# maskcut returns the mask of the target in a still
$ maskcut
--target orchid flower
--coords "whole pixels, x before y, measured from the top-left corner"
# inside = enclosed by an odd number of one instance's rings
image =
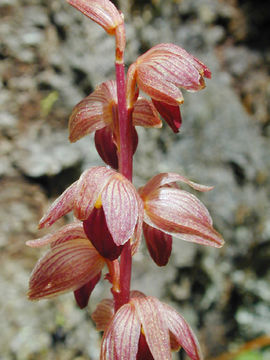
[[[83,221],[83,225],[85,233],[99,253],[106,258],[113,260],[119,256],[122,250],[122,246],[135,234],[134,245],[139,241],[140,231],[136,232],[136,225],[139,224],[143,215],[142,202],[134,186],[122,175],[111,169],[104,167],[93,167],[82,174],[78,181],[72,184],[51,206],[40,222],[38,227],[42,228],[51,225],[61,217],[73,210],[75,217],[79,220]]]
[[[160,266],[166,265],[171,253],[171,249],[172,235],[186,241],[193,242],[204,245],[219,247],[223,246],[224,241],[222,237],[213,227],[212,219],[207,209],[198,198],[177,186],[174,182],[180,182],[185,183],[194,189],[203,192],[211,190],[212,187],[201,185],[193,182],[182,176],[175,173],[162,173],[155,176],[144,186],[139,189],[139,193],[144,202],[144,234],[150,254],[154,261]]]
[[[118,160],[117,156],[120,146],[119,139],[120,135],[118,123],[118,104],[116,82],[111,80],[103,83],[97,87],[95,91],[81,101],[74,107],[69,120],[69,138],[71,142],[75,142],[84,136],[95,131],[95,143],[97,151],[103,160],[109,165],[116,169],[118,168]],[[132,116],[132,131],[133,153],[135,153],[138,142],[138,136],[134,126],[142,126],[147,127],[160,128],[162,124],[157,111],[151,101],[140,97],[136,102]]]
[[[201,351],[197,340],[191,329],[183,317],[179,314],[171,307],[161,302],[154,297],[146,296],[138,291],[132,291],[130,301],[124,305],[114,314],[113,309],[113,301],[108,299],[103,300],[92,315],[93,319],[96,323],[98,330],[104,331],[102,340],[100,360],[118,360],[122,359],[135,360],[167,360],[171,359],[171,351],[176,351],[183,347],[189,357],[193,360],[197,360],[202,359]]]
[[[179,106],[184,101],[182,93],[179,88],[183,88],[189,91],[197,91],[205,88],[204,77],[211,78],[211,72],[202,62],[177,45],[164,43],[156,45],[142,55],[130,66],[127,76],[127,88],[128,106],[131,108],[136,100],[137,92],[136,87],[137,87],[152,98],[154,105],[167,122],[174,132],[178,132],[181,125],[181,116]]]

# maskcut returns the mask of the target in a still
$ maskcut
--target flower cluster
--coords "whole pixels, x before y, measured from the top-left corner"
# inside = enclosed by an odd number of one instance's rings
[[[200,185],[176,173],[163,173],[153,176],[142,188],[136,189],[132,183],[132,157],[138,145],[136,126],[162,128],[161,116],[174,132],[178,132],[182,121],[179,106],[184,102],[180,87],[190,91],[198,91],[205,87],[204,77],[211,78],[211,73],[204,64],[181,48],[172,44],[158,44],[142,55],[130,66],[125,80],[123,57],[125,45],[125,37],[123,16],[109,0],[67,0],[70,4],[103,27],[116,41],[116,80],[109,80],[97,86],[96,90],[75,106],[69,120],[69,140],[74,142],[91,133],[95,132],[95,145],[100,156],[108,166],[96,166],[84,171],[78,180],[68,187],[60,197],[55,200],[39,223],[40,228],[48,227],[72,210],[75,222],[64,226],[54,233],[27,242],[27,246],[36,247],[50,245],[50,250],[37,262],[30,279],[28,296],[32,300],[52,297],[73,290],[76,301],[80,308],[86,307],[90,296],[97,283],[102,280],[102,272],[105,265],[109,271],[104,278],[111,283],[113,299],[103,299],[92,316],[99,330],[104,331],[100,359],[118,360],[171,359],[171,352],[183,347],[190,358],[194,360],[203,359],[195,336],[186,321],[174,309],[155,298],[130,289],[132,258],[138,250],[143,233],[151,257],[158,266],[166,266],[171,254],[173,237],[187,241],[218,248],[223,245],[223,238],[213,227],[212,219],[207,209],[196,196],[182,188],[183,184],[201,192],[210,191],[212,187]],[[140,97],[140,90],[151,98]]]

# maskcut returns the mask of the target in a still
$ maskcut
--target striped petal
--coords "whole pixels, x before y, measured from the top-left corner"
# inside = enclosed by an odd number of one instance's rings
[[[111,1],[107,0],[67,0],[70,5],[71,5],[80,11],[85,15],[98,24],[103,27],[105,31],[106,31],[110,34],[114,33],[116,27],[123,23],[123,19],[121,15]]]
[[[153,99],[167,103],[176,106],[182,104],[184,101],[183,96],[181,91],[174,83],[164,80],[166,75],[161,73],[163,72],[158,73],[156,68],[154,69],[155,64],[151,65],[146,65],[142,66],[138,69],[137,84],[139,88],[147,94]]]
[[[167,52],[167,51],[173,55],[181,57],[184,60],[192,65],[197,69],[201,76],[211,79],[211,73],[207,66],[202,63],[202,62],[192,55],[190,54],[184,49],[174,44],[170,43],[162,43],[155,46],[151,49],[153,53],[158,52],[163,52],[161,51]]]
[[[108,168],[99,166],[100,167],[94,167],[88,170],[83,173],[78,181],[78,185],[76,189],[76,196],[74,204],[74,215],[80,220],[86,220],[89,216],[101,192],[111,177],[115,174],[115,171]]]
[[[141,331],[141,325],[134,307],[132,304],[129,303],[124,305],[117,311],[108,327],[103,336],[101,348],[100,360],[121,360],[125,359],[132,360],[136,360],[138,348],[139,339]]]
[[[117,173],[110,178],[101,195],[102,203],[108,228],[116,245],[122,245],[132,237],[138,218],[138,206],[137,193],[135,187],[125,177]]]
[[[206,207],[193,195],[183,190],[167,187],[161,187],[150,194],[145,202],[145,209],[146,215],[144,221],[150,225],[156,227],[160,230],[180,238],[184,240],[217,247],[221,247],[224,243],[223,239],[219,233],[212,228],[212,220]]]
[[[75,291],[99,274],[104,265],[104,260],[92,246],[88,240],[84,239],[79,239],[75,242],[70,240],[62,244],[57,245],[54,247],[38,261],[31,275],[28,295],[30,300],[35,300],[52,297],[68,291]]]
[[[75,194],[77,185],[77,181],[70,186],[69,186],[61,196],[55,200],[48,210],[46,214],[41,219],[39,224],[39,228],[49,227],[50,226],[56,221],[63,216],[72,210],[73,208],[75,198]]]
[[[43,246],[48,245],[54,246],[72,239],[81,239],[86,238],[85,232],[84,232],[82,223],[78,222],[74,222],[76,223],[69,224],[64,226],[53,234],[49,234],[41,238],[33,240],[26,241],[26,245],[34,248]]]
[[[107,81],[98,86],[96,90],[91,94],[85,98],[75,106],[73,110],[69,119],[69,138],[71,142],[74,142],[86,135],[103,128],[108,125],[112,124],[113,118],[113,105],[117,105],[117,100],[116,85],[115,81]]]
[[[133,125],[136,126],[142,126],[147,127],[160,128],[162,127],[162,123],[155,107],[152,102],[144,98],[139,98],[136,102],[134,108],[134,110],[132,116]]]
[[[173,336],[174,341],[176,341],[179,345],[179,346],[183,347],[189,357],[193,360],[202,360],[203,358],[198,341],[192,330],[182,316],[176,312],[173,308],[168,305],[163,303],[164,313],[164,317],[166,320],[168,328],[170,332]]]
[[[169,333],[166,321],[164,315],[164,309],[162,303],[154,297],[135,297],[130,300],[130,304],[134,304],[136,311],[136,313],[142,325],[142,328],[145,335],[146,341],[153,357],[156,360],[167,360],[171,359],[171,354]]]

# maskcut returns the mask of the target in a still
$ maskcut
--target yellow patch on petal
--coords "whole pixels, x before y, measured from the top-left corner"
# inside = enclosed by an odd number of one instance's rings
[[[145,333],[142,326],[141,327],[141,332],[145,337]]]
[[[96,209],[98,209],[102,207],[102,202],[101,195],[99,195],[99,196],[94,206],[95,206]]]

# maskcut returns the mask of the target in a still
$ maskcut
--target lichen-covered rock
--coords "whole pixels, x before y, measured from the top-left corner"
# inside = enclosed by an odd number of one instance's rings
[[[201,336],[206,354],[217,354],[226,349],[231,342],[243,342],[257,336],[269,333],[270,313],[269,306],[270,214],[269,195],[270,191],[269,70],[264,60],[269,54],[269,48],[264,43],[265,35],[254,41],[256,31],[265,27],[266,21],[255,27],[258,16],[258,10],[249,0],[244,8],[227,1],[206,0],[120,1],[128,10],[126,63],[131,64],[137,55],[160,42],[173,42],[202,59],[213,71],[213,78],[202,92],[190,95],[185,92],[185,102],[182,106],[183,124],[179,135],[173,135],[165,124],[163,130],[139,129],[139,145],[135,158],[135,184],[141,186],[156,173],[167,171],[181,172],[201,183],[215,186],[214,190],[200,197],[209,208],[217,228],[224,236],[226,244],[222,250],[208,249],[174,239],[172,258],[165,269],[159,269],[152,263],[143,246],[134,259],[134,276],[133,287],[145,291],[150,295],[161,296],[174,303]],[[3,315],[0,341],[1,355],[5,360],[37,357],[41,360],[56,358],[70,360],[98,359],[98,336],[93,329],[87,314],[76,309],[71,295],[34,304],[27,301],[26,291],[29,274],[39,254],[24,246],[26,240],[40,236],[35,226],[53,197],[76,178],[81,170],[100,163],[90,137],[72,145],[68,143],[66,128],[70,111],[79,100],[90,93],[98,83],[114,77],[114,39],[64,2],[33,0],[0,0],[0,157],[0,236],[1,256],[0,303]],[[93,296],[93,305],[109,288],[96,287]],[[269,16],[264,10],[262,20]]]

